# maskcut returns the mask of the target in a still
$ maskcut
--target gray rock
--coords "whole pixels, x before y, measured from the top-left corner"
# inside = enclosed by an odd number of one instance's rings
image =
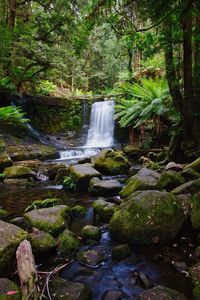
[[[96,240],[99,241],[101,237],[101,229],[98,227],[90,225],[87,225],[83,227],[81,231],[81,235],[82,235],[84,239],[92,240]]]
[[[4,271],[11,263],[15,254],[15,252],[20,242],[27,238],[27,232],[16,226],[3,221],[0,221],[0,271]]]
[[[24,218],[27,224],[40,230],[51,234],[54,236],[58,235],[63,229],[69,225],[70,221],[70,215],[69,217],[70,208],[67,206],[63,205],[59,205],[57,206],[46,208],[36,209],[29,212],[24,215]]]
[[[80,263],[91,266],[96,266],[104,260],[104,258],[102,252],[98,249],[88,249],[90,250],[82,251],[78,252],[76,258],[77,256],[77,261]]]
[[[95,177],[91,179],[89,185],[89,191],[92,195],[103,196],[114,196],[118,194],[122,188],[122,185],[116,180],[102,180],[98,178]]]
[[[4,169],[13,165],[13,163],[9,155],[5,152],[1,153],[0,154],[0,172],[1,174],[4,170]]]
[[[111,218],[114,213],[116,207],[117,206],[113,203],[108,202],[103,199],[99,199],[93,202],[93,207],[96,221],[109,222]]]
[[[69,174],[77,186],[79,190],[85,190],[85,192],[88,188],[90,179],[94,177],[96,177],[101,178],[101,174],[96,170],[89,164],[77,164],[69,167]]]
[[[175,237],[178,233],[185,219],[185,218],[182,206],[179,200],[175,196],[170,193],[153,190],[146,191],[138,191],[132,194],[114,213],[110,221],[109,226],[110,231],[113,237],[121,242],[127,242],[133,244],[135,243],[142,244],[156,243],[169,240]]]
[[[136,175],[131,177],[128,181],[126,186],[124,187],[120,193],[122,197],[123,196],[125,198],[129,196],[134,192],[138,190],[152,190],[156,188],[158,180],[160,179],[160,174],[157,172],[146,168],[142,168]]]
[[[71,282],[65,280],[59,277],[55,277],[53,280],[52,285],[52,295],[54,300],[91,300],[92,298],[92,291],[86,286],[84,284]]]

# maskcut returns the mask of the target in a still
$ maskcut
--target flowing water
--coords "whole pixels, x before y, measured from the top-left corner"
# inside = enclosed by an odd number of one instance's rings
[[[91,148],[103,148],[110,147],[113,145],[114,139],[113,137],[114,133],[114,101],[104,101],[100,102],[95,102],[92,107],[90,123],[90,125],[88,133],[87,142],[85,146]]]
[[[60,151],[60,160],[64,160],[70,163],[74,163],[79,159],[92,156],[96,154],[100,151],[99,149],[105,148],[113,146],[114,140],[114,101],[102,101],[93,103],[91,113],[89,129],[88,131],[86,144],[82,147],[70,149],[64,151]],[[87,111],[86,104],[83,105],[84,111],[84,126],[86,126],[86,116]]]

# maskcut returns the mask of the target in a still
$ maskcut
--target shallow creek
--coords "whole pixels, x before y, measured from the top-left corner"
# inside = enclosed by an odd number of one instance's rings
[[[184,262],[189,265],[191,264],[190,257],[195,247],[193,238],[190,234],[190,229],[184,229],[178,238],[167,245],[157,245],[145,247],[139,247],[133,246],[131,255],[120,261],[112,261],[111,254],[113,246],[118,245],[112,239],[109,234],[107,225],[102,223],[102,237],[100,242],[90,246],[82,246],[83,249],[100,249],[104,255],[104,261],[94,268],[80,264],[75,260],[59,274],[69,281],[85,283],[93,290],[93,300],[98,300],[103,299],[107,290],[120,290],[124,295],[123,299],[137,299],[137,296],[145,289],[147,285],[153,286],[158,284],[173,288],[183,293],[190,299],[191,293],[190,283],[186,272],[180,272],[175,269],[174,262]],[[93,201],[97,198],[91,198],[88,194],[78,193],[69,193],[62,189],[62,186],[58,186],[50,185],[44,182],[34,187],[26,189],[17,187],[5,187],[5,185],[0,185],[0,206],[11,213],[11,217],[22,215],[25,207],[34,200],[39,199],[45,199],[54,196],[61,198],[63,203],[72,207],[78,204],[85,206],[88,211],[84,217],[74,219],[71,226],[71,230],[79,236],[81,228],[87,224],[94,224],[93,210],[91,206]],[[54,251],[47,255],[36,258],[36,262],[40,269],[46,269],[54,267],[60,262],[64,260]]]

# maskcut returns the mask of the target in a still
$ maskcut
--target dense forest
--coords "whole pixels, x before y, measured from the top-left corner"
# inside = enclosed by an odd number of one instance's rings
[[[98,300],[127,300],[132,299],[147,300],[200,300],[200,86],[200,4],[199,0],[74,0],[0,0],[0,299]]]

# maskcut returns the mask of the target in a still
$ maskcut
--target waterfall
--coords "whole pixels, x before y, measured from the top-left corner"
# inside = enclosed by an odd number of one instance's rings
[[[92,148],[98,148],[109,147],[113,145],[114,125],[114,101],[103,101],[101,102],[95,102],[92,106],[90,122],[90,125],[87,138],[87,142],[85,146],[85,147]]]

